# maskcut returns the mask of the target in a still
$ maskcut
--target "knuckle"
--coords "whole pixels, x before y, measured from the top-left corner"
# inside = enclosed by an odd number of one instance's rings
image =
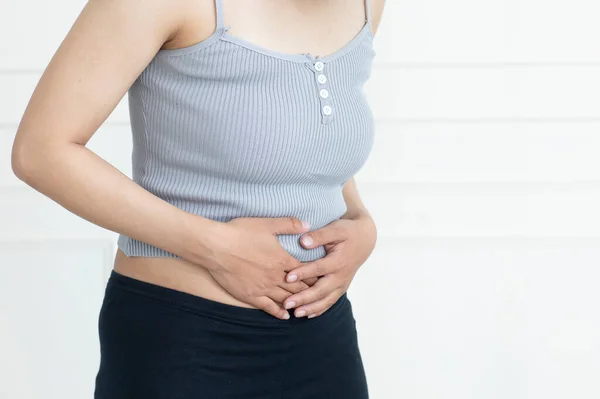
[[[322,286],[319,286],[316,291],[316,296],[320,298],[324,297],[327,292],[327,291],[326,287]]]
[[[271,304],[267,301],[263,299],[266,299],[261,297],[260,300],[258,300],[256,304],[257,304],[259,308],[266,312],[270,313],[271,309]]]
[[[316,230],[312,232],[311,235],[314,241],[319,242],[321,242],[324,238],[324,234],[323,230]]]
[[[317,284],[313,287],[314,299],[315,301],[324,298],[326,295],[330,290],[327,284]]]
[[[265,309],[269,306],[269,302],[266,299],[266,297],[260,296],[259,296],[254,299],[255,304],[260,308],[264,310]]]
[[[274,269],[275,263],[273,259],[274,258],[272,258],[270,257],[263,261],[265,262],[260,262],[259,266],[260,268],[268,270],[268,271]]]

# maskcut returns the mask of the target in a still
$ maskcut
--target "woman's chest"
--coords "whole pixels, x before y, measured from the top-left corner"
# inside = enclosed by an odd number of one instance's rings
[[[358,48],[336,59],[323,60],[307,57],[303,62],[277,59],[228,42],[210,49],[212,54],[195,54],[158,60],[148,68],[132,88],[133,101],[139,97],[143,105],[149,138],[156,148],[177,147],[196,163],[194,167],[230,174],[232,178],[258,183],[301,180],[321,184],[333,184],[345,181],[360,169],[369,155],[374,139],[373,117],[363,87],[370,74],[372,52],[369,47]]]

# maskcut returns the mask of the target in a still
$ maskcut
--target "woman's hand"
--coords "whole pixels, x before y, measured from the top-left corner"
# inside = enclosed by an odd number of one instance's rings
[[[309,318],[321,315],[327,310],[345,293],[359,268],[367,259],[374,249],[377,236],[376,227],[372,218],[366,214],[350,219],[339,219],[322,228],[303,235],[300,239],[301,244],[307,248],[313,248],[320,245],[324,245],[327,252],[327,256],[305,264],[290,271],[286,278],[288,282],[294,282],[316,277],[320,277],[312,287],[290,296],[284,300],[284,305],[286,309],[296,308],[294,313],[296,317],[308,316]]]
[[[256,218],[242,217],[221,224],[212,235],[210,253],[201,263],[222,287],[239,300],[261,309],[274,316],[283,319],[289,319],[289,313],[281,305],[286,297],[310,287],[300,279],[292,283],[285,280],[286,272],[303,264],[288,253],[281,245],[276,234],[300,234],[308,231],[310,226],[293,217],[275,218]]]

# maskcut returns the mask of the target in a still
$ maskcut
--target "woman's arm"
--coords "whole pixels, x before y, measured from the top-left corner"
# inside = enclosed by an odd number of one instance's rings
[[[208,251],[212,248],[206,240],[211,234],[197,235],[198,231],[211,231],[217,222],[201,218],[190,218],[188,214],[148,192],[89,149],[85,145],[123,97],[129,87],[161,46],[176,34],[178,17],[174,3],[157,0],[92,0],[87,3],[45,70],[31,97],[18,128],[12,150],[12,169],[18,178],[72,212],[104,228],[131,236],[196,261],[197,253],[186,252],[195,244]]]
[[[187,0],[89,0],[43,73],[31,97],[18,128],[12,150],[12,168],[18,178],[73,213],[97,225],[148,243],[175,254],[210,271],[224,288],[238,299],[260,308],[277,317],[285,318],[290,316],[279,304],[290,292],[298,292],[308,287],[304,282],[285,283],[285,273],[301,263],[283,249],[277,239],[276,234],[294,234],[306,232],[307,228],[296,218],[239,218],[227,223],[216,222],[181,210],[144,189],[86,147],[87,142],[118,104],[132,84],[163,45],[177,35],[180,24],[186,17]]]
[[[345,184],[342,191],[345,202],[347,206],[347,212],[341,217],[344,219],[357,219],[361,217],[371,218],[371,216],[360,197],[354,177],[351,177]]]

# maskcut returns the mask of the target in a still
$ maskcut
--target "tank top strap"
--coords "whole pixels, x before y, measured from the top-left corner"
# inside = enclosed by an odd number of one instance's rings
[[[224,25],[223,6],[222,0],[215,0],[215,4],[216,22],[216,26],[217,30],[223,29]]]
[[[366,21],[369,25],[371,22],[370,0],[365,0],[365,11]]]

